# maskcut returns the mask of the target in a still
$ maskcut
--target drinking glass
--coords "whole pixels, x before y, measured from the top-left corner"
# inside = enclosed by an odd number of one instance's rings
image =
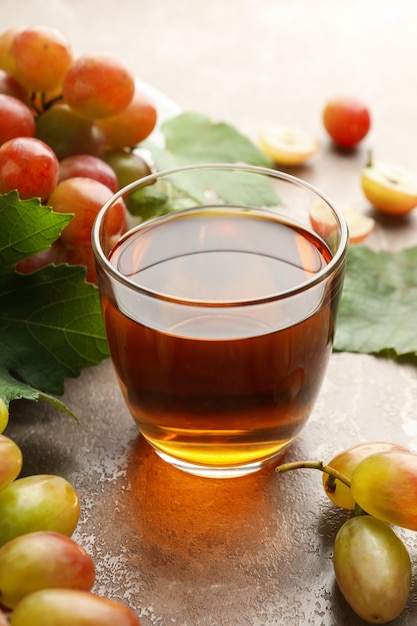
[[[201,164],[157,172],[138,180],[116,193],[97,216],[92,236],[104,322],[113,365],[123,396],[141,434],[164,460],[182,470],[205,477],[234,477],[254,472],[276,461],[305,425],[314,406],[331,354],[338,303],[341,295],[349,232],[342,215],[326,196],[306,182],[285,173],[254,166],[227,164]],[[128,209],[129,225],[127,231],[116,236],[111,227],[111,213],[122,200]]]

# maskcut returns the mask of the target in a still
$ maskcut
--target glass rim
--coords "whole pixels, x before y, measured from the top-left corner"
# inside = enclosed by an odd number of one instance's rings
[[[282,171],[260,166],[250,165],[242,163],[201,163],[192,165],[187,165],[153,172],[124,186],[112,195],[101,208],[94,221],[91,238],[95,259],[104,271],[119,283],[135,291],[152,298],[171,302],[187,306],[202,306],[219,308],[255,305],[285,299],[306,291],[321,283],[338,270],[344,261],[348,250],[349,238],[347,223],[343,215],[330,198],[313,185],[295,176]],[[199,300],[177,297],[144,287],[125,276],[111,264],[100,243],[100,230],[106,212],[118,199],[123,198],[133,191],[158,180],[186,171],[203,169],[217,170],[238,170],[258,174],[285,181],[310,192],[325,203],[330,209],[335,217],[337,225],[340,230],[340,240],[336,250],[329,263],[311,278],[297,286],[265,296],[241,300]],[[194,207],[178,210],[145,221],[132,229],[139,229],[151,223],[160,223],[169,219],[174,215],[179,217],[204,207],[202,204]],[[267,207],[240,207],[232,204],[218,206],[253,209],[259,212],[276,217],[275,212]],[[129,230],[120,237],[125,237]]]

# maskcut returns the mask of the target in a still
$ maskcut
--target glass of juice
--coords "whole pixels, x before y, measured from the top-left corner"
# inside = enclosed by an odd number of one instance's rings
[[[152,173],[117,192],[101,211],[95,223],[92,236],[104,322],[112,361],[125,401],[142,435],[164,460],[182,470],[205,477],[237,477],[254,472],[275,462],[306,424],[319,392],[332,349],[338,303],[341,295],[348,242],[347,227],[342,215],[327,197],[307,183],[285,173],[253,166],[225,164],[201,164]],[[112,213],[122,200],[128,209],[128,228],[119,236],[113,235]]]

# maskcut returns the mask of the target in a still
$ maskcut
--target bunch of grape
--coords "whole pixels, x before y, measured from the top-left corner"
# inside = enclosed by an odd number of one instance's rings
[[[76,626],[88,624],[92,626],[140,626],[140,621],[131,609],[109,599],[96,595],[92,591],[95,580],[95,568],[93,560],[71,536],[77,526],[80,510],[79,500],[75,489],[62,477],[50,475],[36,475],[18,478],[22,467],[22,452],[15,442],[3,434],[8,422],[8,408],[0,398],[0,626]]]
[[[343,525],[336,534],[333,560],[336,579],[341,592],[353,610],[363,619],[371,623],[386,623],[396,618],[405,608],[411,588],[411,560],[406,546],[392,526],[417,531],[417,455],[401,445],[386,442],[365,442],[338,453],[326,466],[321,462],[299,462],[283,464],[277,467],[278,473],[300,468],[320,469],[323,473],[323,484],[326,494],[335,505],[355,512]]]
[[[96,282],[90,235],[92,224],[98,211],[116,190],[150,172],[147,163],[132,149],[149,136],[158,121],[156,107],[140,89],[131,72],[119,58],[103,53],[92,53],[75,57],[69,42],[60,31],[46,25],[24,28],[11,28],[0,34],[0,193],[17,190],[21,199],[38,198],[57,212],[73,214],[73,219],[63,235],[47,252],[21,263],[17,270],[27,273],[49,262],[79,264],[87,266],[87,279]],[[125,208],[121,202],[113,225],[116,234],[125,228]]]

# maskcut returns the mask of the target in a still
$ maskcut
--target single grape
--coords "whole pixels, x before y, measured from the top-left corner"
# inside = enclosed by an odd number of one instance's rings
[[[72,485],[62,477],[45,474],[39,474],[20,478],[11,483],[0,492],[0,546],[14,538],[27,533],[42,530],[50,530],[71,536],[75,529],[78,522],[80,511],[80,504],[78,496]]]
[[[351,481],[351,490],[353,498],[364,511],[382,520],[395,525],[412,530],[417,530],[417,455],[410,452],[397,450],[372,454],[360,462],[353,473]]]
[[[0,433],[0,492],[3,490],[15,480],[20,473],[22,466],[23,456],[22,458],[22,453],[18,445],[10,438]],[[4,409],[1,404],[0,409],[3,414]],[[1,420],[3,416],[0,416]]]
[[[4,70],[0,69],[0,93],[14,97],[26,104],[30,103],[29,102],[29,97],[27,92],[23,86],[15,79],[13,75],[9,73]]]
[[[155,105],[137,88],[129,105],[118,114],[96,121],[104,133],[107,145],[113,148],[133,147],[147,138],[155,128],[157,120],[157,111]]]
[[[20,32],[24,30],[24,26],[18,26],[9,28],[0,34],[0,68],[11,74],[15,71],[15,61],[11,51],[12,44],[14,39]]]
[[[95,568],[93,560],[81,546],[69,537],[59,533],[48,531],[40,531],[24,534],[11,540],[0,548],[0,598],[3,605],[12,610],[23,598],[31,593],[40,589],[58,588],[77,589],[88,591],[92,589],[95,579]]]
[[[132,609],[112,600],[84,591],[60,589],[50,589],[37,591],[27,596],[18,604],[11,617],[11,626],[69,626],[140,626],[140,621]]]
[[[2,398],[0,398],[0,434],[4,431],[8,424],[9,418],[9,411],[8,407]]]
[[[349,448],[336,455],[327,465],[344,475],[346,478],[351,479],[353,472],[362,460],[373,453],[391,450],[400,450],[407,451],[407,449],[397,444],[379,441],[373,442],[363,442]],[[349,488],[338,480],[334,481],[327,473],[323,473],[322,479],[324,490],[331,501],[337,506],[351,510],[355,510],[355,501]]]
[[[100,209],[111,198],[112,193],[108,187],[99,181],[84,177],[75,177],[60,182],[48,199],[48,203],[57,213],[74,213],[74,217],[61,233],[61,239],[65,246],[82,247],[91,247],[91,232],[94,221]],[[120,235],[126,230],[126,210],[123,200],[120,199],[113,207],[109,214],[109,218],[106,223],[110,235]]]
[[[103,132],[94,121],[82,117],[65,104],[59,104],[44,111],[36,120],[36,136],[50,146],[60,161],[67,157],[78,154],[91,154],[100,157],[104,154],[105,148],[105,141]]]
[[[25,86],[28,91],[38,92],[47,92],[61,85],[63,79],[72,62],[73,57],[70,44],[62,33],[53,27],[40,25],[26,28],[14,36],[11,46],[11,54],[15,63],[14,75],[21,84]]]
[[[64,98],[71,108],[90,119],[99,119],[114,115],[126,108],[133,98],[135,88],[134,77],[122,61],[113,55],[96,53],[83,55],[75,59],[65,76],[62,86],[62,90]]]
[[[26,258],[18,262],[15,268],[17,272],[24,274],[29,274],[44,267],[49,264],[53,264],[57,265],[65,262],[62,244],[59,238],[58,240],[54,241],[50,247],[32,256]]]
[[[115,172],[118,180],[118,186],[121,188],[139,179],[151,174],[151,169],[147,162],[138,154],[129,150],[114,149],[106,152],[103,158],[112,168]]]
[[[334,567],[337,582],[341,592],[353,610],[363,619],[371,623],[386,623],[396,618],[405,607],[409,594],[411,582],[411,563],[406,547],[400,539],[386,523],[370,516],[365,515],[353,517],[343,524],[336,536],[334,548]]]
[[[29,107],[15,97],[0,93],[0,145],[11,139],[18,137],[34,137],[35,133],[35,122]]]
[[[18,137],[9,140],[0,146],[0,193],[5,193],[17,189],[21,199],[37,197],[45,201],[57,184],[59,172],[59,165],[58,160],[51,148],[41,141],[33,137]]]
[[[93,155],[83,154],[78,154],[66,158],[60,161],[60,165],[59,182],[68,178],[81,177],[91,178],[97,180],[107,186],[114,194],[118,189],[118,182],[116,174],[109,164],[102,159]]]
[[[80,265],[85,267],[86,271],[85,281],[98,285],[98,283],[94,253],[90,245],[68,245],[63,247],[63,260],[64,262],[75,266]]]

